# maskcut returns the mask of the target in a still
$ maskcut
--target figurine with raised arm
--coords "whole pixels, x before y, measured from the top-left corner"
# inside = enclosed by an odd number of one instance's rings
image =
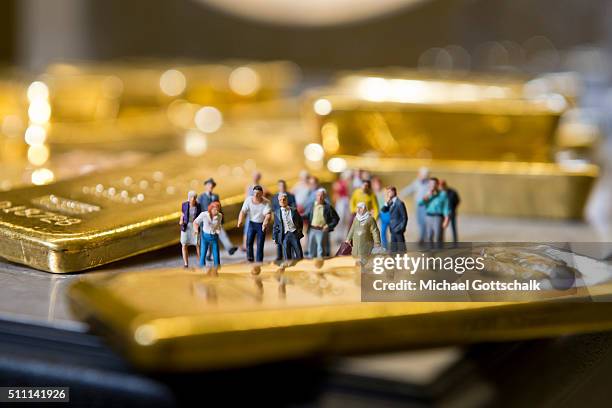
[[[405,239],[404,235],[407,227],[408,217],[404,202],[397,197],[397,192],[396,187],[390,186],[385,189],[386,194],[385,197],[386,203],[381,209],[381,219],[383,214],[388,214],[388,224],[390,232],[390,243],[388,248],[391,253],[402,252],[406,250]]]
[[[220,196],[213,192],[217,184],[213,178],[210,178],[204,181],[204,192],[198,196],[198,201],[202,209],[207,209],[211,203],[216,201],[220,202]],[[225,249],[229,255],[233,255],[237,251],[238,247],[233,244],[222,225],[219,234],[219,239]],[[210,252],[207,256],[207,260],[211,260],[211,255]]]
[[[182,255],[185,269],[187,268],[189,263],[189,259],[188,246],[195,246],[197,251],[198,259],[200,256],[200,249],[197,241],[197,237],[194,233],[192,223],[201,213],[201,208],[197,201],[197,195],[195,191],[189,191],[187,201],[182,203],[182,213],[179,220],[179,224],[181,229],[180,240],[182,248]]]
[[[212,247],[213,260],[215,268],[220,265],[219,242],[218,234],[221,228],[222,220],[221,206],[219,202],[215,201],[208,205],[207,211],[203,211],[193,222],[194,230],[194,235],[201,232],[200,239],[200,244],[201,248],[200,253],[200,267],[206,267],[206,255],[209,247]]]

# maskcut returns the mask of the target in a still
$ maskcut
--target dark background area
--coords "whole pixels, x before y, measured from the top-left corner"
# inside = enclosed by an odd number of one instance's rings
[[[422,53],[432,47],[443,47],[454,44],[464,47],[471,56],[471,69],[487,68],[488,56],[479,51],[487,41],[512,41],[522,46],[533,36],[545,36],[559,51],[583,44],[605,45],[609,39],[610,1],[601,0],[432,0],[381,17],[340,26],[322,27],[305,27],[274,25],[250,21],[221,12],[194,0],[5,0],[0,3],[0,61],[11,64],[20,64],[28,68],[39,69],[53,59],[111,59],[123,57],[182,57],[212,59],[234,58],[257,59],[290,59],[304,67],[325,68],[345,68],[392,65],[416,66]]]

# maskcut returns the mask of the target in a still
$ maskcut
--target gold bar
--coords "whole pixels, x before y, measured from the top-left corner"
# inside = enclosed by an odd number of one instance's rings
[[[214,106],[221,109],[228,109],[236,105],[274,100],[284,95],[296,85],[300,75],[298,67],[294,64],[286,61],[255,62],[251,61],[226,61],[203,64],[176,61],[154,61],[96,64],[56,64],[49,66],[41,80],[48,84],[54,122],[112,119],[134,108],[155,108],[164,107],[174,100],[182,99],[192,103]]]
[[[349,94],[359,89],[367,91],[371,78],[379,78],[389,81],[388,85],[414,91],[409,85],[417,85],[415,97],[423,99],[444,101],[474,99],[488,100],[495,99],[525,99],[536,98],[552,94],[562,95],[569,102],[570,106],[574,106],[582,91],[582,84],[578,74],[570,71],[529,76],[516,74],[475,74],[463,72],[449,72],[419,71],[402,68],[388,68],[384,69],[340,72],[333,86]],[[390,93],[390,97],[407,98],[399,93]],[[423,86],[432,91],[423,93]]]
[[[212,176],[219,181],[218,191],[221,196],[228,227],[233,224],[244,196],[244,190],[251,180],[251,173],[256,169],[263,173],[265,184],[273,186],[280,177],[289,180],[296,178],[303,164],[302,160],[287,160],[291,157],[301,157],[300,145],[291,141],[289,135],[301,135],[300,127],[292,123],[286,126],[248,126],[237,128],[226,126],[223,130],[200,141],[188,141],[186,148],[191,154],[208,142],[208,151],[195,157],[176,151],[131,168],[90,175],[62,182],[0,193],[0,257],[36,268],[57,273],[80,271],[176,243],[179,237],[178,222],[181,202],[186,200],[188,190],[202,191],[202,180]]]
[[[180,131],[169,120],[166,110],[158,109],[141,109],[130,115],[125,115],[109,121],[71,122],[56,122],[48,124],[48,143],[53,149],[70,150],[77,148],[84,149],[126,151],[124,150],[133,150],[153,152],[162,152],[180,148]]]
[[[375,154],[387,157],[402,157],[420,159],[453,160],[483,160],[551,162],[554,158],[555,133],[561,112],[548,106],[546,102],[522,100],[486,100],[447,102],[406,102],[374,101],[348,95],[322,94],[316,101],[326,100],[332,110],[322,110],[323,115],[317,115],[316,131],[320,136],[327,154],[359,155]]]
[[[23,153],[20,161],[9,163],[2,161],[0,165],[0,191],[6,191],[31,185],[41,185],[73,178],[97,171],[107,171],[121,167],[127,167],[135,165],[149,156],[145,153],[134,151],[107,151],[93,150],[89,151],[75,150],[57,153],[52,150],[49,160],[42,166],[36,167],[26,161]]]
[[[262,266],[260,275],[253,276],[248,265],[223,265],[217,278],[196,270],[165,269],[152,271],[97,274],[82,278],[68,290],[72,308],[76,315],[91,323],[94,330],[99,330],[136,365],[147,370],[183,371],[221,368],[318,355],[336,355],[487,341],[506,341],[612,329],[612,303],[584,303],[593,300],[611,299],[612,286],[608,283],[565,296],[565,302],[548,301],[504,302],[360,302],[360,271],[351,257],[339,257],[321,262],[305,260],[283,270],[272,264]]]
[[[536,163],[514,162],[403,159],[399,158],[368,158],[352,156],[333,156],[342,161],[344,167],[367,170],[380,176],[386,184],[395,185],[400,189],[416,178],[419,168],[426,167],[438,178],[447,180],[450,186],[460,192],[461,200],[460,213],[467,213],[500,216],[567,218],[581,219],[584,214],[584,209],[592,187],[599,174],[599,167],[593,164],[581,163]]]

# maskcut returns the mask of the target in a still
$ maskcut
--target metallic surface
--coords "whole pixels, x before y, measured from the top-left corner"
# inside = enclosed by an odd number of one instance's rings
[[[80,271],[178,242],[179,236],[178,222],[181,202],[186,200],[188,190],[202,191],[202,180],[212,177],[222,181],[217,190],[221,196],[228,225],[232,225],[244,197],[245,187],[251,182],[251,173],[256,169],[267,175],[267,184],[272,185],[279,178],[293,179],[301,169],[301,161],[286,159],[301,154],[299,144],[300,128],[292,125],[278,127],[261,125],[237,129],[227,128],[208,139],[209,151],[199,156],[190,156],[184,153],[169,153],[132,168],[91,175],[49,185],[26,188],[0,193],[0,256],[12,261],[26,264],[34,268],[59,273]],[[289,135],[296,136],[292,142]]]
[[[582,218],[589,194],[599,172],[598,166],[584,163],[570,163],[566,164],[489,161],[429,160],[391,158],[371,158],[352,156],[335,156],[345,160],[348,168],[358,168],[371,171],[380,176],[385,183],[395,185],[400,188],[415,178],[420,167],[427,166],[435,177],[448,180],[449,185],[459,191],[462,199],[459,211],[465,213],[504,216],[566,218]]]
[[[52,150],[50,158],[45,164],[45,168],[51,171],[52,177],[48,182],[70,179],[96,171],[110,170],[122,167],[135,165],[146,158],[148,154],[143,152],[124,150],[120,152],[93,150],[72,150],[59,153]],[[16,162],[0,164],[0,191],[6,191],[34,184],[36,167],[24,161],[18,161],[16,157]]]
[[[589,286],[587,295],[569,295],[565,302],[490,303],[482,302],[415,302],[363,303],[360,296],[360,272],[351,257],[340,257],[321,262],[308,260],[284,269],[272,264],[263,265],[259,275],[252,275],[252,266],[242,264],[223,266],[217,278],[198,270],[162,269],[145,273],[127,272],[89,275],[80,279],[69,291],[73,311],[103,333],[137,365],[148,370],[185,370],[218,368],[320,354],[332,355],[484,341],[523,339],[612,329],[612,303],[588,303],[611,300],[612,286],[608,283]]]
[[[322,93],[321,97],[329,101],[332,107],[330,114],[318,116],[318,129],[327,154],[339,154],[356,155],[375,153],[389,157],[401,157],[431,159],[525,161],[549,162],[553,160],[555,133],[561,112],[548,106],[545,101],[486,99],[480,100],[448,102],[412,102],[408,103],[366,100],[358,97]]]
[[[131,107],[162,107],[179,98],[194,103],[226,108],[236,104],[273,100],[282,96],[295,86],[300,74],[299,69],[295,64],[284,61],[257,62],[249,61],[228,61],[217,63],[200,64],[181,61],[158,61],[153,60],[145,63],[129,62],[120,63],[72,64],[63,63],[49,66],[42,78],[50,87],[50,97],[53,107],[53,121],[86,121],[115,118],[119,112]],[[181,79],[169,80],[173,92],[168,94],[164,86],[164,74],[173,71]],[[236,76],[236,70],[241,69]]]
[[[79,327],[84,331],[87,326],[79,320],[69,308],[67,296],[68,288],[82,276],[78,274],[52,274],[0,259],[0,319],[15,321],[27,321],[46,326],[60,327],[68,329]],[[611,254],[600,251],[592,251],[596,246],[591,243],[599,239],[596,232],[586,223],[566,222],[549,219],[531,220],[512,218],[506,219],[461,215],[462,239],[469,242],[487,242],[499,240],[514,241],[525,241],[537,239],[543,242],[560,241],[584,241],[570,245],[571,251],[587,256],[591,256],[597,259],[604,259]],[[179,268],[182,264],[179,247],[172,246],[98,267],[87,275],[103,275],[117,271],[147,274],[156,269]],[[221,264],[225,267],[230,264],[244,261],[245,253],[240,251],[230,256],[224,249],[221,253]],[[276,247],[269,238],[266,242],[265,253],[266,259],[273,259],[276,253]],[[230,231],[235,243],[241,238],[241,231]],[[190,265],[197,265],[196,253],[191,250]],[[417,232],[410,229],[407,235],[410,240],[418,238]],[[489,227],[495,222],[495,230]]]

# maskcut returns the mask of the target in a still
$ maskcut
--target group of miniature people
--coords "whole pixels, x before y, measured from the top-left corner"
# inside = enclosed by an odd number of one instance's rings
[[[441,243],[444,239],[444,229],[450,225],[453,232],[453,240],[457,243],[456,210],[460,200],[457,192],[447,186],[445,182],[429,175],[428,169],[420,169],[418,178],[399,193],[395,186],[383,187],[378,177],[370,177],[364,171],[346,172],[332,185],[333,193],[331,201],[326,190],[320,186],[316,177],[302,173],[299,181],[290,193],[284,180],[278,180],[278,190],[269,200],[265,195],[264,188],[260,185],[261,173],[254,173],[253,183],[247,187],[246,198],[239,213],[237,227],[244,226],[242,247],[249,262],[263,263],[267,227],[272,223],[272,237],[276,245],[276,260],[296,260],[304,257],[323,258],[331,255],[331,234],[336,229],[340,230],[343,241],[351,247],[351,254],[356,257],[366,257],[376,251],[402,252],[406,250],[405,234],[408,222],[406,206],[399,196],[414,195],[420,243]],[[188,193],[188,200],[182,204],[182,211],[180,219],[182,251],[184,266],[188,268],[188,246],[196,246],[201,268],[205,266],[208,259],[216,268],[220,263],[220,241],[231,256],[239,248],[232,244],[223,226],[223,215],[219,195],[212,192],[216,185],[213,179],[204,181],[205,191],[198,196],[193,190]],[[302,247],[301,240],[307,234],[306,252]]]

